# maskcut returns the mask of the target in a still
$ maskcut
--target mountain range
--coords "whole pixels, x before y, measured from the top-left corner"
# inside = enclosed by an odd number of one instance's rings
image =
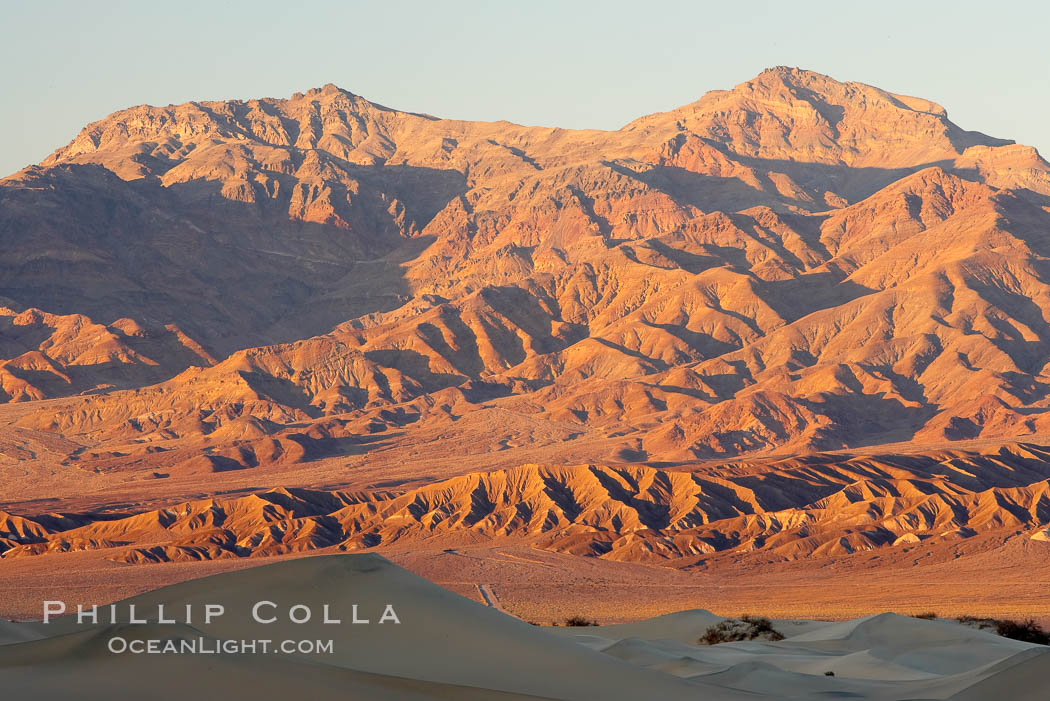
[[[283,514],[312,547],[375,545],[434,530],[435,520],[490,537],[550,533],[543,548],[613,558],[685,558],[740,547],[794,558],[997,528],[1050,526],[1040,441],[1050,429],[1050,167],[1033,148],[959,128],[936,103],[795,68],[780,67],[671,111],[642,117],[613,132],[450,120],[390,109],[332,85],[278,99],[131,107],[92,124],[42,162],[0,181],[0,468],[16,475],[0,488],[0,501],[35,509],[55,494],[95,510],[122,501],[120,515],[6,517],[0,539],[11,553],[143,544],[119,557],[141,561],[251,554],[268,542],[261,520],[211,540],[170,541],[171,519],[153,512],[182,498],[267,484],[314,488],[315,507]],[[130,503],[153,525],[129,539],[112,535]],[[188,505],[185,516],[206,530],[216,506]],[[746,460],[746,475],[710,477]],[[755,479],[782,492],[758,495]],[[858,453],[882,455],[872,468]]]

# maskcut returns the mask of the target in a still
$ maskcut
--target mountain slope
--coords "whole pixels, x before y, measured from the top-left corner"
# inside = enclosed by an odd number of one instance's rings
[[[48,313],[177,330],[169,352],[115,351],[98,363],[66,358],[53,345],[5,349],[4,399],[39,399],[95,389],[141,387],[19,413],[19,427],[59,432],[86,447],[120,453],[141,444],[188,457],[190,473],[312,461],[340,455],[372,434],[410,434],[467,416],[510,412],[550,426],[550,435],[604,435],[597,459],[676,462],[752,453],[840,449],[887,442],[1006,438],[1048,432],[1047,232],[1050,228],[1050,166],[1032,150],[955,126],[937,104],[782,66],[671,112],[641,118],[616,131],[575,131],[447,120],[384,108],[331,85],[288,98],[129,108],[96,122],[42,163],[0,182],[0,232],[10,253],[0,264],[0,291],[14,314],[38,307]],[[496,428],[474,451],[487,451],[503,439]]]

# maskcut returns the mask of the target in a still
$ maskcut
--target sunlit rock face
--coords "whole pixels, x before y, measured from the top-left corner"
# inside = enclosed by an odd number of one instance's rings
[[[1050,226],[1050,168],[1033,149],[958,128],[935,103],[780,66],[675,110],[640,118],[616,131],[581,131],[447,120],[385,108],[330,84],[289,98],[131,107],[94,123],[44,162],[0,181],[0,402],[26,403],[4,430],[77,438],[49,447],[63,464],[103,473],[190,475],[308,464],[359,453],[375,439],[394,447],[418,440],[493,455],[488,468],[513,467],[513,450],[529,445],[529,462],[664,465],[742,456],[1037,436],[1048,431],[1047,231]],[[5,455],[37,456],[26,437],[8,440]],[[84,394],[58,404],[33,402]]]

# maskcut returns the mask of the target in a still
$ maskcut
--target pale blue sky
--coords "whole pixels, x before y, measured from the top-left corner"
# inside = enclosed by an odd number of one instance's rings
[[[446,117],[481,120],[505,119],[526,124],[615,129],[638,116],[691,102],[710,89],[728,88],[774,65],[794,65],[939,102],[958,125],[1036,146],[1050,156],[1050,4],[1041,2],[894,1],[886,2],[678,2],[655,0],[588,2],[419,2],[234,2],[183,0],[172,3],[81,0],[42,2],[8,0],[0,4],[0,135],[0,176],[40,160],[73,137],[83,125],[120,108],[143,103],[160,105],[196,100],[285,96],[330,82],[384,105]]]

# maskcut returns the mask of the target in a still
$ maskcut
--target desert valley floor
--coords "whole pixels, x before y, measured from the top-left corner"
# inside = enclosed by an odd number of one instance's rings
[[[845,619],[886,611],[1025,618],[1049,623],[1050,540],[1045,537],[1044,491],[1029,484],[1027,470],[1039,470],[1044,456],[1038,445],[971,441],[916,453],[913,445],[874,454],[828,453],[789,457],[656,468],[632,465],[505,468],[515,479],[489,485],[479,514],[477,469],[493,456],[440,442],[432,460],[403,464],[404,447],[379,448],[359,456],[288,468],[222,472],[210,475],[206,491],[196,479],[132,479],[34,462],[22,496],[5,508],[13,514],[47,514],[59,503],[63,513],[77,515],[62,523],[5,515],[5,528],[27,534],[0,562],[4,585],[0,618],[39,618],[42,597],[78,602],[114,601],[175,582],[290,558],[336,552],[374,551],[452,591],[525,619],[545,623],[581,614],[608,624],[701,607],[725,616],[750,613],[788,618]],[[703,552],[692,547],[705,533],[678,529],[685,547],[674,547],[675,531],[630,522],[661,506],[682,509],[675,496],[644,490],[637,480],[659,482],[657,474],[704,476],[717,482],[688,483],[693,501],[715,485],[747,484],[756,505],[763,503],[763,480],[795,494],[796,505],[766,513],[774,522],[754,521],[760,512],[714,522],[713,529],[738,533],[737,541]],[[893,498],[861,499],[856,514],[836,502],[819,509],[812,502],[858,489],[880,489],[901,465],[910,466],[910,483],[898,480]],[[961,474],[984,461],[987,481],[967,492],[956,485],[947,506],[936,504],[933,473]],[[550,528],[515,519],[522,505],[537,501],[535,509],[558,510],[560,523]],[[591,477],[604,472],[634,482],[635,494],[610,498]],[[910,539],[871,530],[895,514],[919,513],[923,519],[905,518],[903,532],[920,534]],[[1019,509],[1029,491],[1029,517],[1003,521],[1001,508]],[[22,442],[43,457],[47,438],[25,431]],[[389,529],[406,507],[414,527]],[[506,457],[506,461],[543,461],[541,451]],[[609,533],[635,541],[606,550]],[[462,476],[434,482],[426,471]],[[392,473],[405,475],[395,486],[385,478]]]
[[[697,640],[705,631],[737,625],[699,608],[626,624],[580,627],[537,626],[455,595],[373,554],[345,554],[284,561],[177,584],[125,600],[109,622],[79,622],[74,615],[43,622],[14,623],[0,620],[0,662],[6,692],[19,698],[64,699],[72,691],[87,701],[145,695],[164,700],[210,695],[267,699],[302,697],[321,699],[365,698],[378,701],[559,699],[563,701],[662,699],[709,701],[847,698],[887,701],[915,700],[984,701],[994,698],[1028,701],[1043,700],[1050,653],[1046,646],[1013,640],[950,619],[916,618],[889,613],[834,622],[794,618],[765,620],[767,633],[753,639],[707,645]],[[396,605],[398,622],[385,625],[330,625],[317,618],[298,624],[275,616],[266,633],[274,639],[330,639],[331,649],[262,654],[228,651],[203,657],[194,654],[142,655],[106,654],[108,647],[155,641],[158,646],[203,646],[260,635],[243,606],[252,600],[267,600],[279,611],[293,602],[316,609],[330,602],[339,614],[350,600],[367,612]],[[132,612],[191,610],[207,602],[224,606],[227,613],[213,620],[131,625]]]

